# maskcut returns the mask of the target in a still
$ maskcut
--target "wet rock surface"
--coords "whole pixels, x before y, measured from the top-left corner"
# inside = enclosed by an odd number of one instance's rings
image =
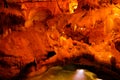
[[[0,79],[3,80],[24,80],[27,78],[32,77],[36,75],[40,75],[47,71],[50,68],[54,66],[64,66],[70,64],[72,64],[81,68],[86,68],[92,71],[96,70],[96,73],[103,77],[105,76],[101,74],[103,74],[114,77],[112,78],[118,80],[120,79],[119,73],[120,75],[120,60],[119,41],[114,42],[116,36],[120,34],[119,29],[119,19],[115,17],[119,17],[120,13],[119,12],[119,8],[113,5],[108,5],[108,7],[101,7],[96,9],[81,11],[72,14],[64,13],[60,13],[56,11],[57,14],[53,14],[54,11],[51,11],[56,8],[49,7],[52,8],[50,10],[42,7],[46,7],[48,3],[43,3],[46,5],[41,5],[41,9],[38,8],[38,4],[42,4],[40,3],[34,3],[32,6],[32,3],[27,3],[27,2],[22,5],[24,10],[20,12],[15,10],[9,9],[1,9],[1,12],[11,13],[18,16],[23,16],[25,19],[25,24],[23,25],[15,25],[15,30],[11,30],[13,29],[7,25],[5,26],[9,29],[5,29],[3,34],[3,35],[0,36]],[[41,79],[44,80],[46,80],[47,77],[44,79],[44,77]],[[118,37],[117,37],[118,40],[120,38]],[[14,25],[11,26],[14,27]],[[35,14],[38,13],[37,15]]]

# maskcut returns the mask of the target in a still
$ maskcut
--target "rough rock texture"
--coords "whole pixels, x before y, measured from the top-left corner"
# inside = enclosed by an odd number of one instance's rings
[[[43,8],[43,4],[41,9],[37,8],[40,3],[28,3],[24,3],[23,10],[24,8],[23,12],[19,12],[19,10],[11,10],[11,12],[7,9],[2,9],[0,10],[7,13],[11,13],[19,16],[23,16],[26,20],[25,25],[19,26],[19,29],[11,30],[11,28],[8,29],[12,31],[4,36],[0,37],[0,78],[4,80],[7,79],[23,79],[23,77],[27,77],[31,76],[36,75],[36,72],[40,72],[38,73],[41,74],[47,70],[47,65],[49,69],[49,67],[59,65],[73,64],[78,65],[84,65],[91,66],[95,68],[100,69],[111,74],[108,74],[114,76],[114,79],[120,79],[120,58],[119,54],[120,54],[119,49],[120,32],[119,25],[120,20],[119,18],[120,14],[119,5],[110,5],[103,7],[87,10],[80,11],[76,12],[73,14],[63,14],[55,15],[57,14],[52,14],[52,12],[54,8],[49,9]],[[46,7],[48,3],[46,3],[45,5]],[[35,15],[35,14],[39,12],[39,14]],[[50,17],[48,19],[48,16],[52,16]],[[49,12],[51,13],[47,13],[47,11]],[[7,32],[7,30],[4,31]],[[29,9],[32,8],[34,9]],[[34,17],[36,18],[31,18]]]
[[[35,58],[37,61],[37,59],[41,59],[41,56],[47,53],[46,50],[47,52],[47,46],[48,42],[45,40],[47,40],[45,36],[46,36],[45,34],[37,32],[37,31],[32,29],[32,32],[31,30],[27,31],[17,32],[10,33],[12,34],[8,36],[3,39],[0,40],[0,65],[1,63],[0,70],[2,70],[4,71],[1,71],[0,72],[1,75],[0,76],[3,77],[9,78],[17,75],[23,67],[27,65],[25,64],[28,64],[32,62],[34,62]],[[8,72],[7,73],[6,75],[6,73],[4,72]],[[5,71],[4,70],[4,69],[7,70]],[[4,75],[3,73],[4,73],[5,73]]]

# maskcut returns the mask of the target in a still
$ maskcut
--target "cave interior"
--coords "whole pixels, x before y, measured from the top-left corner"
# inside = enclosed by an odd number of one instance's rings
[[[0,80],[120,80],[120,0],[1,0],[0,3]]]

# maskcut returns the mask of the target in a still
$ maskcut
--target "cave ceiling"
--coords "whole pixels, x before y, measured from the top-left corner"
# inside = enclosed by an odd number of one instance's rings
[[[120,79],[120,22],[120,0],[63,0],[4,0],[0,2],[0,60],[0,79],[16,79],[16,77],[36,75],[34,72],[39,71],[40,75],[41,74],[46,71],[49,67],[54,66],[60,66],[68,64],[82,65],[93,66],[101,70],[101,66],[114,74],[116,80]]]

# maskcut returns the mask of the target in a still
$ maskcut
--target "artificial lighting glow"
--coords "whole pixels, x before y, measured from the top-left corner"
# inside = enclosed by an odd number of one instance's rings
[[[83,69],[80,69],[76,70],[76,72],[73,78],[73,80],[103,80],[98,78],[97,77],[94,73],[93,73],[89,71]]]
[[[66,41],[66,38],[62,36],[60,37],[60,41]]]
[[[113,57],[111,56],[113,55],[109,55],[109,58]]]
[[[70,13],[74,13],[74,10],[77,9],[78,5],[78,4],[77,0],[71,0],[69,4],[69,9]]]
[[[79,70],[78,69],[73,79],[74,80],[85,80],[85,71],[82,69]]]
[[[77,27],[76,23],[74,26],[74,31],[76,31]]]

